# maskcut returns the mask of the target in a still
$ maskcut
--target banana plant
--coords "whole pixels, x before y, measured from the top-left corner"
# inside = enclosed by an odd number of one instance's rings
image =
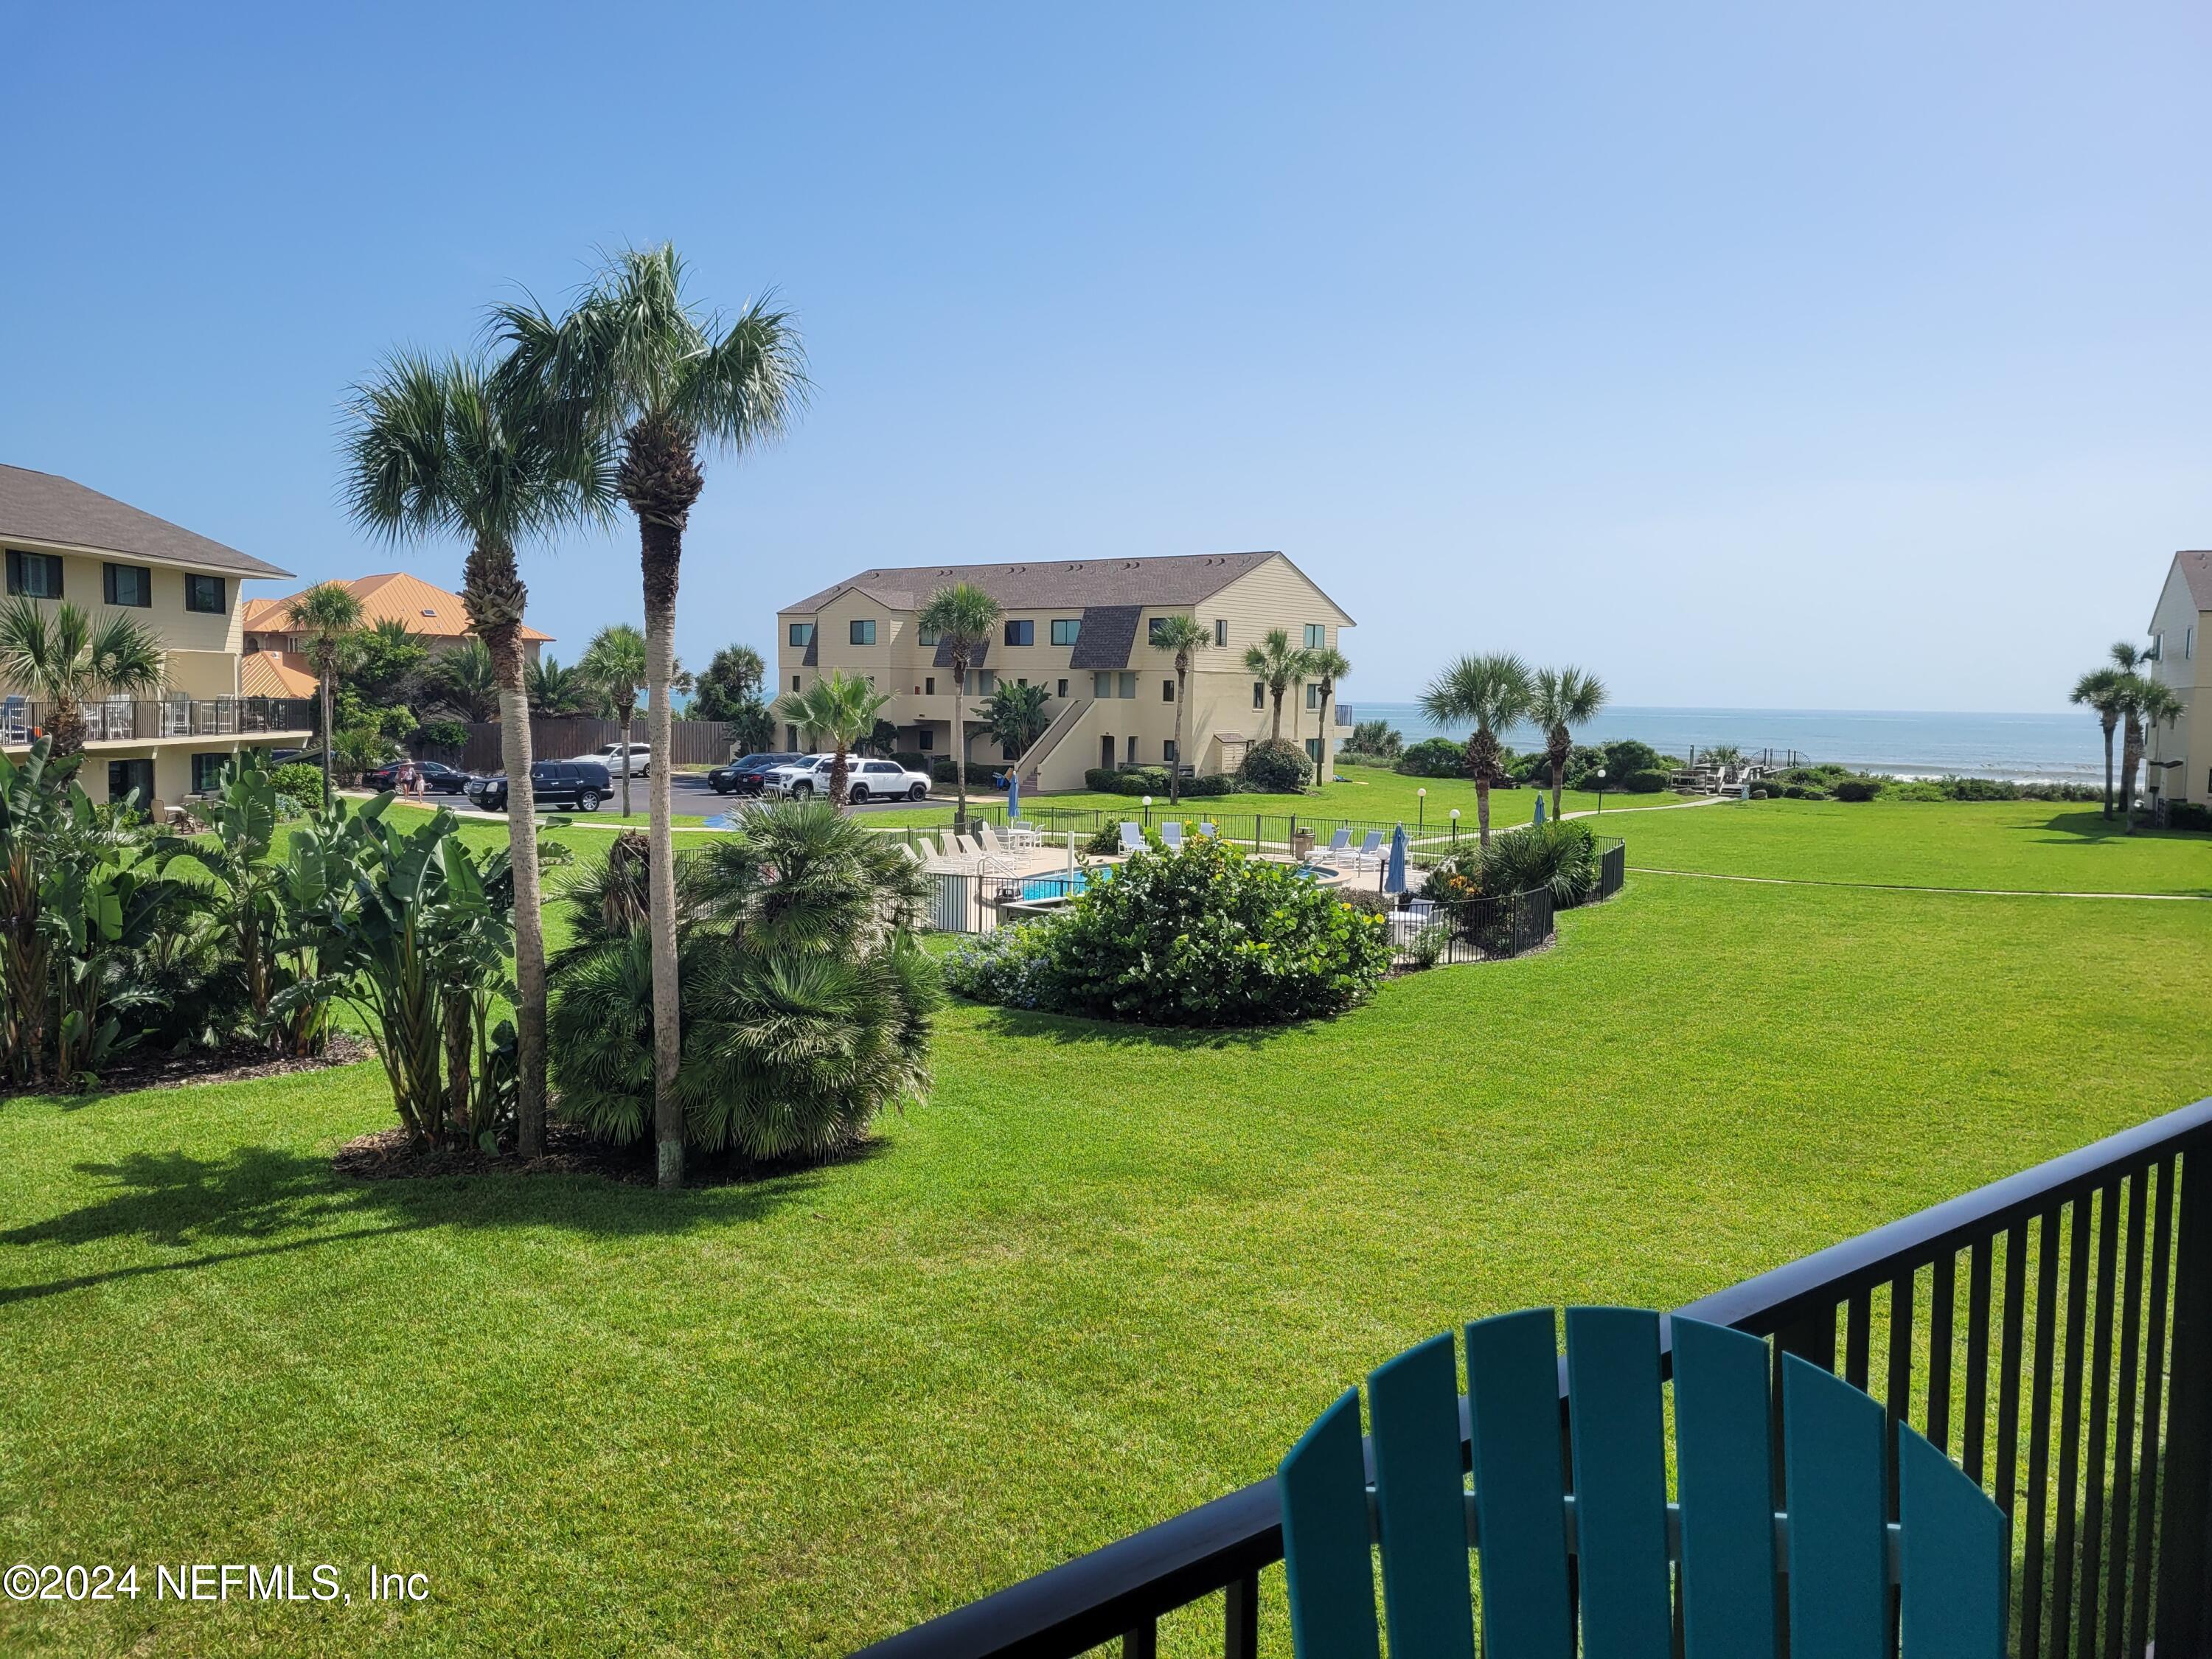
[[[89,801],[78,790],[71,805],[70,850],[49,870],[41,885],[40,908],[58,934],[61,949],[55,963],[55,1002],[60,1016],[55,1029],[56,1080],[66,1084],[89,1080],[112,1054],[129,1048],[138,1035],[123,1036],[122,1016],[160,1000],[128,968],[131,957],[149,949],[172,903],[182,896],[181,885],[163,877],[145,843],[105,833]]]
[[[43,892],[50,863],[48,855],[72,797],[82,799],[73,780],[80,757],[52,758],[51,738],[41,736],[21,762],[0,754],[0,1056],[11,1079],[33,1084],[42,1080],[50,1008],[53,930],[43,910]]]
[[[163,870],[179,857],[193,860],[208,872],[243,975],[256,1030],[280,1052],[301,1055],[319,1051],[319,1041],[303,1047],[295,1041],[291,1025],[273,1015],[272,1002],[283,983],[283,969],[273,945],[282,926],[280,873],[270,857],[280,816],[275,780],[253,751],[248,751],[222,771],[216,795],[202,808],[212,834],[191,838],[164,836],[155,846]]]

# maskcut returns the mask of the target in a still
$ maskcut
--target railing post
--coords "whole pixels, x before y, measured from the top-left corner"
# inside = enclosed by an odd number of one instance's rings
[[[1224,1659],[1258,1659],[1258,1576],[1255,1571],[1231,1581],[1224,1592]]]
[[[2159,1577],[2155,1639],[2161,1659],[2202,1659],[2212,1629],[2212,1540],[2208,1540],[2208,1516],[2212,1516],[2212,1166],[2211,1146],[2201,1139],[2179,1161],[2183,1173],[2174,1255],[2172,1377],[2164,1474],[2164,1494],[2158,1531]]]

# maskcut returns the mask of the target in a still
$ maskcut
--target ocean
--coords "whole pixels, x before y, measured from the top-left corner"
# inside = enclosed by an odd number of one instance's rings
[[[1686,757],[1692,749],[1730,743],[1752,758],[1771,750],[1778,763],[1790,750],[1803,762],[1838,763],[1864,770],[1906,776],[1961,775],[1997,779],[2101,783],[2104,766],[2101,730],[2088,711],[2051,714],[1620,707],[1609,708],[1575,733],[1579,743],[1638,738],[1665,754]],[[1440,729],[1413,703],[1369,703],[1349,698],[1354,720],[1385,720],[1411,742],[1439,735],[1463,740],[1466,731]],[[1539,734],[1524,727],[1505,735],[1508,744],[1524,752],[1540,744]]]

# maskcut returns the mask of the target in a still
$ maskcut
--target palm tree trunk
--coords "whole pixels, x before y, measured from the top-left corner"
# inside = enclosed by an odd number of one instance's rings
[[[81,706],[74,697],[55,697],[50,722],[51,755],[55,760],[82,753],[84,743],[85,721]]]
[[[332,695],[331,677],[328,667],[325,665],[319,677],[319,685],[322,733],[323,805],[327,808],[331,799],[334,736],[332,730]]]
[[[630,786],[631,774],[629,747],[631,726],[634,719],[634,708],[624,704],[621,710],[622,736],[622,768],[621,774],[623,816],[627,819],[632,812]]]
[[[951,735],[957,783],[956,836],[964,834],[967,815],[966,773],[966,746],[964,739],[964,686],[966,670],[963,659],[956,657],[951,664],[955,677],[955,719]]]
[[[2113,817],[2115,781],[2114,740],[2116,720],[2108,717],[2102,723],[2104,747],[2105,774],[2103,817],[2108,820]]]
[[[1180,771],[1182,762],[1182,738],[1187,667],[1179,661],[1176,674],[1177,692],[1174,725],[1175,757],[1168,768],[1170,806],[1179,804],[1180,793],[1179,790]]]
[[[1273,702],[1273,712],[1271,731],[1271,741],[1279,740],[1281,736],[1282,713],[1285,688],[1273,688],[1272,691]]]
[[[1486,778],[1479,777],[1476,781],[1478,808],[1479,844],[1486,849],[1488,843],[1490,827],[1490,786]]]
[[[521,671],[522,646],[518,633],[492,647],[501,678],[501,753],[508,783],[507,802],[514,893],[514,945],[517,986],[517,1149],[524,1158],[541,1157],[544,1149],[547,1082],[546,1042],[547,994],[540,879],[532,786],[531,730]]]
[[[2137,830],[2135,810],[2135,775],[2143,748],[2142,728],[2137,721],[2130,717],[2124,725],[2119,793],[2119,810],[2128,834],[2135,834]]]
[[[1564,768],[1570,752],[1570,744],[1563,731],[1552,736],[1547,744],[1552,788],[1552,817],[1555,822],[1561,817],[1563,793]]]
[[[647,666],[647,744],[663,763],[648,767],[649,908],[655,1085],[654,1118],[659,1187],[666,1191],[683,1186],[685,1153],[684,1113],[677,1092],[680,1059],[680,988],[675,933],[675,895],[670,780],[665,757],[672,750],[671,682],[673,670],[672,635],[681,552],[681,528],[659,520],[641,518]]]
[[[847,748],[843,738],[840,736],[836,744],[830,782],[830,795],[833,808],[842,811],[846,802],[848,775]]]

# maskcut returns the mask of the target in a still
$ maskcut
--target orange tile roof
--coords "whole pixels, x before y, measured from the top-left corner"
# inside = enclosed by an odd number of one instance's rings
[[[319,686],[316,675],[290,653],[262,652],[249,653],[240,658],[240,690],[242,696],[310,697],[319,695]]]
[[[404,572],[364,576],[342,583],[362,602],[364,623],[370,625],[394,617],[403,621],[410,633],[422,637],[464,637],[472,633],[460,597]],[[242,626],[248,632],[283,631],[287,624],[286,612],[295,595],[283,599],[248,600],[242,613]],[[550,644],[554,637],[524,624],[521,633],[525,640]]]

